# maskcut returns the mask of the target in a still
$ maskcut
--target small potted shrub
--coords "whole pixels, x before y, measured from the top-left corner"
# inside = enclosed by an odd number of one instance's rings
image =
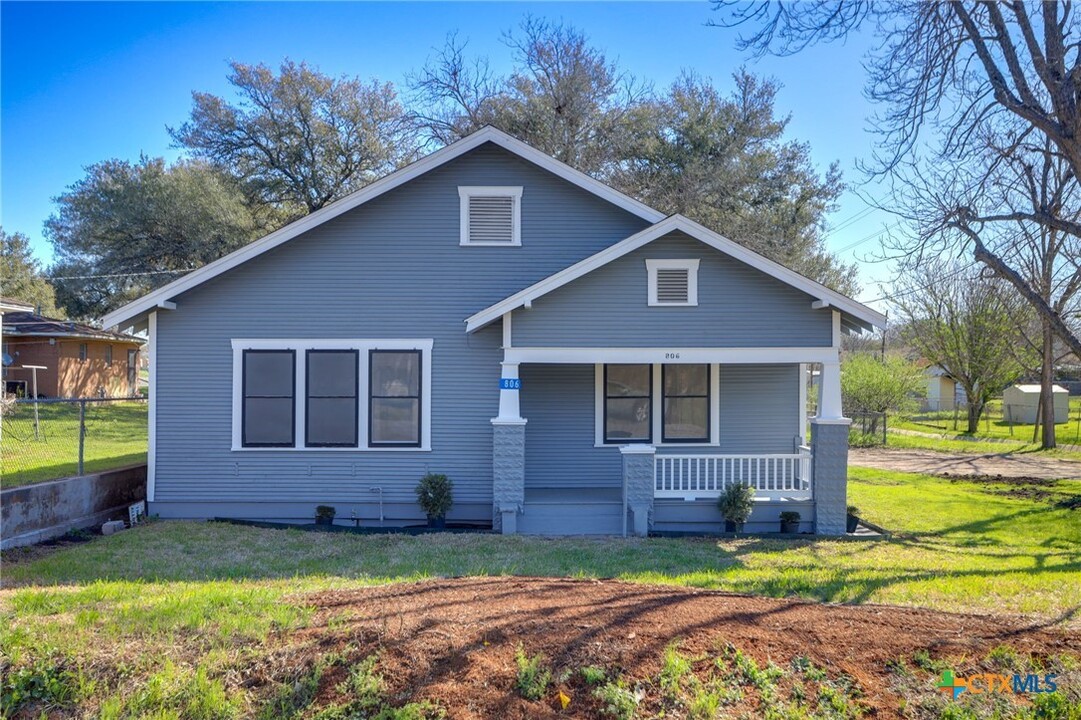
[[[801,517],[798,511],[785,511],[780,513],[781,532],[787,534],[795,534],[799,532],[799,526]]]
[[[329,526],[333,524],[336,513],[335,507],[326,505],[318,505],[315,510],[315,520],[317,525],[324,525]]]
[[[851,505],[847,506],[846,529],[847,533],[856,533],[859,523],[859,510],[857,506]]]
[[[453,483],[445,474],[427,473],[422,478],[416,489],[418,503],[424,511],[428,519],[428,526],[434,528],[445,528],[445,516],[453,504]]]
[[[725,519],[725,532],[742,532],[745,523],[752,511],[755,491],[753,487],[740,483],[736,483],[727,486],[718,499],[718,507]]]

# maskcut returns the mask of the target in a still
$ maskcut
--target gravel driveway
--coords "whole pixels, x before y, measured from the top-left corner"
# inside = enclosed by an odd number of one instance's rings
[[[849,464],[854,465],[888,470],[938,475],[983,475],[1048,479],[1070,479],[1081,478],[1081,462],[1045,456],[1035,456],[1031,453],[973,454],[954,454],[923,450],[870,448],[851,448],[849,454]]]

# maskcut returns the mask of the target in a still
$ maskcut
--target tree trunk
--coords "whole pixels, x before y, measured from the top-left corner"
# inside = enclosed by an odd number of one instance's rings
[[[974,395],[968,395],[967,418],[967,434],[974,434],[978,431],[978,427],[984,406],[983,403],[972,399]]]
[[[1043,342],[1041,377],[1041,421],[1043,426],[1042,431],[1042,448],[1047,449],[1056,448],[1055,404],[1053,394],[1054,364],[1054,352],[1053,343],[1055,335],[1051,323],[1045,320],[1042,324]]]

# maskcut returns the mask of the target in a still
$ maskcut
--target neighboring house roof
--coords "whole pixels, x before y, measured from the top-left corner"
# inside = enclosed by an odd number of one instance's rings
[[[471,331],[490,322],[505,312],[504,307],[526,303],[530,293],[543,294],[673,230],[681,230],[727,254],[808,293],[819,307],[831,306],[842,311],[844,324],[851,329],[885,327],[885,316],[748,249],[682,216],[665,217],[663,213],[559,161],[497,129],[488,126],[374,182],[369,185],[258,240],[194,271],[106,315],[102,322],[107,328],[131,323],[156,308],[174,309],[173,298],[302,234],[486,143],[490,142],[653,224],[643,231],[506,299],[468,319],[467,328]]]
[[[8,298],[0,297],[0,313],[23,312],[34,311],[34,305],[17,300]]]
[[[4,314],[3,321],[4,338],[25,337],[65,337],[138,344],[142,344],[144,340],[135,336],[104,330],[85,324],[45,317],[31,312],[13,312]]]
[[[639,232],[634,235],[548,277],[521,291],[475,314],[466,320],[467,331],[472,332],[499,318],[505,313],[527,305],[546,294],[672,232],[680,231],[742,262],[810,295],[819,308],[834,307],[843,313],[845,323],[852,329],[885,327],[885,316],[780,264],[754,252],[681,215],[673,215]]]
[[[1028,394],[1039,394],[1041,391],[1041,386],[1038,384],[1018,384],[1011,387],[1021,392]],[[1068,390],[1058,385],[1052,385],[1052,393],[1068,393]]]

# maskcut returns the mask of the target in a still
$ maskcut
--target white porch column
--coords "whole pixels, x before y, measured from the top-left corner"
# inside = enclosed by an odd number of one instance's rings
[[[823,362],[819,385],[819,397],[817,419],[822,420],[840,420],[844,418],[842,410],[840,375],[840,363],[836,360]]]
[[[499,413],[496,419],[502,421],[516,421],[521,420],[520,411],[519,393],[521,388],[521,382],[519,376],[519,362],[501,362],[502,368],[500,382]]]

